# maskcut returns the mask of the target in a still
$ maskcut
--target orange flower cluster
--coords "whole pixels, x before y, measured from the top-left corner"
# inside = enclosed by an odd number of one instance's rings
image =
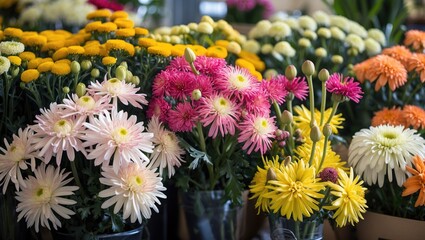
[[[417,130],[425,129],[425,110],[420,107],[412,105],[406,105],[402,108],[398,107],[394,107],[390,109],[386,108],[380,110],[374,113],[374,116],[371,121],[371,126],[387,125],[385,124],[396,126],[401,125],[407,128],[411,127]]]

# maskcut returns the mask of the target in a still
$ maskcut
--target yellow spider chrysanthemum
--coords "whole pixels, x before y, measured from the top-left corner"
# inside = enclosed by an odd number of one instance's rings
[[[270,198],[270,209],[275,213],[280,212],[280,216],[284,216],[288,219],[292,219],[296,221],[303,221],[303,217],[310,217],[313,211],[319,211],[318,203],[318,199],[322,199],[324,195],[320,193],[325,187],[325,183],[321,182],[316,178],[315,169],[314,167],[309,166],[302,161],[297,161],[287,165],[281,169],[283,171],[276,171],[276,180],[271,180],[268,186],[269,192],[264,194],[264,197]]]
[[[310,129],[311,113],[309,109],[303,105],[299,106],[299,105],[294,107],[294,111],[296,114],[293,119],[297,127],[302,131],[302,135],[306,137],[307,138],[309,138],[310,134]],[[342,124],[345,119],[342,116],[342,114],[335,114],[330,122],[331,129],[333,134],[338,134],[338,129],[342,129],[343,128]],[[317,124],[321,123],[320,122],[321,115],[319,110],[315,109],[314,117]],[[332,108],[328,108],[324,113],[324,122],[323,120],[324,124],[330,116],[332,111]],[[323,125],[318,127],[322,130],[323,129]]]
[[[342,169],[338,169],[338,173],[339,177],[337,184],[329,182],[328,183],[331,188],[331,194],[337,197],[336,200],[333,201],[331,206],[326,206],[323,208],[330,210],[336,210],[334,214],[333,213],[333,218],[336,219],[337,226],[341,227],[346,225],[348,222],[353,225],[363,218],[362,213],[366,212],[367,205],[366,204],[365,194],[366,188],[362,187],[363,182],[358,174],[355,178],[353,168],[350,168],[350,175],[348,176],[346,172]]]
[[[276,156],[271,160],[263,157],[263,161],[264,167],[262,168],[257,165],[257,171],[254,176],[249,187],[252,194],[254,194],[249,199],[257,199],[255,206],[258,210],[258,215],[261,211],[265,212],[269,212],[269,208],[270,202],[269,198],[265,198],[264,195],[268,192],[267,185],[267,172],[271,167],[275,172],[279,171],[282,164],[278,161],[280,157]]]
[[[316,148],[315,153],[313,157],[312,165],[317,169],[316,173],[321,172],[324,168],[329,167],[336,168],[334,169],[340,168],[344,169],[349,170],[343,166],[346,164],[342,161],[340,156],[333,151],[330,140],[328,142],[326,150],[326,155],[323,162],[319,170],[319,167],[323,154],[324,138],[322,140],[316,143]],[[310,138],[306,138],[306,141],[295,149],[296,160],[304,160],[307,164],[309,161],[312,149],[312,142]]]

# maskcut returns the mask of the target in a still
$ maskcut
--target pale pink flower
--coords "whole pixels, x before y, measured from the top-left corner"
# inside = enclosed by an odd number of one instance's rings
[[[35,159],[37,154],[34,150],[31,145],[31,140],[33,133],[28,127],[23,130],[20,128],[16,136],[14,133],[13,137],[12,142],[9,144],[5,137],[4,142],[5,148],[0,147],[0,151],[3,153],[0,156],[0,186],[3,185],[3,194],[5,194],[10,181],[15,184],[15,187],[19,192],[20,186],[25,186],[25,184],[21,170],[27,170],[29,165],[31,165],[31,170],[34,171],[35,167]]]
[[[87,157],[89,159],[95,159],[95,165],[99,165],[102,164],[107,165],[113,156],[113,167],[116,173],[122,164],[128,163],[132,161],[137,162],[149,161],[149,158],[144,153],[152,153],[153,149],[152,139],[154,134],[149,132],[144,132],[145,129],[142,122],[137,122],[137,118],[134,114],[128,118],[128,113],[123,111],[117,112],[113,111],[112,113],[105,111],[103,113],[99,114],[97,118],[94,118],[89,122],[84,123],[87,129],[84,136],[82,138],[87,141],[83,145],[87,147],[92,147]]]
[[[252,114],[256,115],[260,115],[264,116],[265,115],[269,115],[271,111],[271,105],[269,99],[263,92],[258,92],[258,94],[245,98],[244,105],[246,111]]]
[[[55,156],[57,165],[60,165],[63,152],[65,151],[69,160],[73,161],[75,157],[75,151],[79,151],[86,155],[85,149],[82,145],[81,137],[84,130],[83,124],[85,120],[83,116],[72,115],[68,117],[62,117],[66,110],[55,103],[51,103],[49,109],[41,109],[41,114],[36,116],[35,124],[30,127],[34,132],[33,138],[34,148],[39,151],[38,155],[47,165],[53,156],[54,158]]]
[[[200,122],[205,126],[203,127],[210,126],[208,134],[209,137],[216,138],[219,132],[222,137],[227,134],[234,135],[235,133],[235,129],[237,124],[236,120],[238,116],[238,110],[239,106],[233,101],[220,94],[216,94],[211,97],[207,98],[202,98],[201,102],[197,110],[199,113]]]
[[[165,129],[159,121],[157,117],[153,117],[148,125],[148,131],[154,133],[153,142],[155,147],[151,156],[151,161],[149,165],[150,168],[159,168],[159,173],[161,177],[163,175],[163,171],[166,167],[168,173],[168,177],[171,178],[175,173],[175,167],[180,167],[183,161],[182,156],[186,153],[179,145],[179,141],[175,133]]]
[[[45,227],[50,230],[50,221],[54,229],[62,226],[60,221],[56,214],[65,219],[70,219],[70,215],[76,214],[73,211],[63,206],[76,204],[76,201],[64,197],[68,196],[75,195],[74,191],[78,190],[78,186],[65,186],[73,179],[71,178],[66,179],[70,173],[64,173],[64,169],[55,168],[51,165],[47,166],[42,163],[38,168],[34,170],[34,176],[30,176],[25,179],[25,186],[23,185],[21,191],[16,192],[16,198],[19,202],[16,211],[19,212],[18,221],[24,217],[28,227],[34,226],[36,232],[39,232],[39,226]]]
[[[238,142],[244,142],[242,149],[247,151],[248,155],[253,151],[258,151],[262,154],[266,153],[266,151],[270,149],[272,144],[272,140],[275,136],[274,134],[277,128],[274,122],[274,118],[266,116],[262,116],[248,115],[244,121],[240,125],[240,134],[238,138]]]
[[[106,96],[114,100],[114,107],[117,108],[117,104],[116,100],[119,99],[122,104],[127,105],[130,103],[133,107],[142,108],[141,104],[146,105],[149,103],[146,99],[146,94],[140,93],[136,93],[141,89],[137,87],[131,83],[127,83],[123,80],[120,80],[116,78],[106,79],[106,74],[104,81],[101,83],[97,81],[92,83],[88,87],[88,93],[93,96]]]
[[[168,122],[169,126],[172,131],[181,132],[188,132],[192,130],[195,126],[198,118],[198,113],[193,108],[189,102],[178,103],[175,109],[169,111],[169,117],[168,115],[169,120]]]
[[[67,97],[63,99],[63,104],[58,105],[68,110],[66,111],[68,112],[63,114],[64,118],[65,117],[73,115],[78,115],[89,116],[93,115],[98,114],[104,110],[108,110],[112,109],[112,104],[109,103],[110,99],[106,97],[101,97],[86,95],[80,97],[75,94],[71,94],[73,95]]]
[[[260,90],[260,84],[253,75],[251,75],[247,69],[236,66],[229,66],[221,70],[221,76],[215,80],[215,87],[219,91],[223,91],[223,93],[233,97],[234,95],[237,99],[242,100],[248,96],[251,96],[258,93]]]
[[[171,108],[171,105],[161,97],[162,98],[154,98],[150,100],[147,111],[147,117],[150,118],[154,117],[155,116],[159,117],[159,120],[162,122],[167,124],[168,122],[168,113]]]
[[[111,197],[100,206],[103,208],[107,208],[115,204],[113,212],[118,213],[122,208],[123,212],[123,218],[126,219],[130,217],[131,222],[139,221],[137,222],[142,223],[142,218],[149,219],[152,213],[151,208],[156,212],[160,212],[155,204],[161,205],[159,198],[166,198],[166,195],[162,191],[166,190],[162,183],[162,179],[155,170],[147,168],[146,163],[137,163],[133,162],[121,167],[117,173],[111,166],[103,166],[102,170],[102,178],[99,179],[101,183],[110,187],[98,193],[100,197],[104,198]]]

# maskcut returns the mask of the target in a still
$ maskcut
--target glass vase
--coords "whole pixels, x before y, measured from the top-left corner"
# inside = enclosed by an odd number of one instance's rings
[[[182,193],[182,205],[185,215],[189,238],[189,239],[204,240],[231,240],[236,239],[237,212],[237,208],[233,207],[230,200],[224,201],[224,191],[218,190],[216,191],[206,191],[186,192]]]
[[[290,219],[274,214],[269,214],[268,218],[270,227],[270,234],[271,240],[319,240],[323,239],[323,223],[318,220],[313,220],[305,219],[301,222]]]
[[[143,236],[143,232],[144,226],[143,224],[133,229],[122,232],[105,234],[93,235],[88,236],[84,236],[83,239],[102,240],[141,240]],[[72,234],[67,233],[63,233],[59,231],[52,231],[52,239],[55,240],[81,240],[81,235],[80,237]]]

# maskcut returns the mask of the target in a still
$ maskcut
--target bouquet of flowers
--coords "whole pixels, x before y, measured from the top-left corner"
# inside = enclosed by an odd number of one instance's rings
[[[425,148],[423,136],[425,111],[422,107],[424,103],[423,97],[425,92],[422,87],[425,79],[423,74],[424,68],[424,56],[423,52],[425,35],[423,31],[415,30],[408,30],[405,35],[403,43],[384,49],[381,54],[370,58],[354,66],[353,70],[357,77],[363,84],[368,95],[366,99],[371,107],[364,111],[369,115],[368,124],[354,135],[349,148],[349,157],[348,161],[355,171],[363,177],[370,189],[366,194],[371,211],[401,217],[420,220],[425,220],[423,191],[421,183],[423,183],[422,177]]]
[[[322,87],[322,98],[320,102],[320,110],[314,108],[315,102],[313,84],[314,64],[310,61],[305,61],[302,66],[302,71],[306,77],[297,76],[296,66],[291,65],[286,68],[285,75],[276,75],[263,83],[268,91],[277,121],[276,139],[273,143],[273,148],[263,156],[263,164],[259,165],[250,186],[251,198],[256,199],[256,208],[269,216],[272,239],[279,239],[289,231],[291,224],[282,225],[282,219],[291,220],[294,227],[290,233],[295,235],[296,239],[308,239],[319,234],[317,226],[321,225],[324,219],[329,219],[341,228],[349,223],[353,225],[361,219],[367,208],[364,196],[366,190],[360,177],[354,173],[353,168],[347,167],[346,161],[331,147],[337,140],[338,129],[342,128],[343,117],[337,111],[338,105],[345,101],[359,102],[362,96],[362,91],[359,85],[353,78],[345,77],[339,73],[334,73],[329,76],[329,72],[324,68],[317,74]],[[331,94],[332,107],[326,109],[326,102],[327,94]],[[309,95],[308,108],[300,103]],[[293,106],[296,102],[300,104]]]

